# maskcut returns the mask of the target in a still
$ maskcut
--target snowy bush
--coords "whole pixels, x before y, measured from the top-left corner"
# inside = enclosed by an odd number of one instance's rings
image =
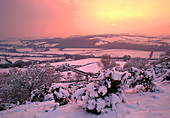
[[[52,98],[46,96],[48,94],[48,88],[46,84],[43,85],[40,87],[38,89],[34,90],[31,92],[31,99],[30,100],[31,102],[34,102],[34,101],[40,101],[41,102],[45,100],[52,100]],[[46,96],[46,97],[45,96]]]
[[[130,70],[131,75],[128,81],[129,81],[129,88],[135,88],[134,91],[139,92],[143,91],[145,92],[149,91],[152,92],[159,91],[153,81],[154,79],[154,74],[149,72],[150,71],[143,71],[139,69],[133,68],[131,68],[131,72]]]
[[[31,93],[31,102],[37,101],[41,101],[40,102],[44,101],[44,96],[42,92],[40,90],[36,89],[37,90],[33,90]]]
[[[83,100],[82,97],[84,94],[85,96],[86,90],[85,88],[81,88],[81,89],[76,90],[74,94],[72,96],[72,100],[76,100],[75,101],[77,104],[77,100],[81,100],[82,101]]]
[[[122,102],[126,102],[126,98],[121,87],[121,78],[123,73],[112,71],[113,72],[109,71],[106,73],[105,73],[96,80],[93,82],[89,84],[84,88],[79,89],[72,95],[72,99],[76,101],[77,103],[77,100],[83,100],[83,107],[87,110],[85,111],[91,112],[96,114],[100,114],[103,109],[107,108],[116,109],[117,105]],[[84,98],[84,100],[82,96],[85,95]]]
[[[163,75],[163,77],[162,81],[170,81],[170,70],[166,70],[168,71]]]
[[[158,77],[156,78],[161,78],[163,83],[163,81],[170,81],[170,69],[169,71],[170,67],[170,62],[163,62],[157,65],[154,65],[151,69],[156,73],[154,74]]]
[[[64,105],[68,103],[69,102],[69,98],[70,94],[69,93],[67,89],[66,91],[66,87],[62,84],[57,83],[53,83],[52,86],[51,86],[49,91],[53,94],[53,97],[56,103],[57,101],[60,105]]]
[[[158,77],[159,77],[165,74],[170,68],[170,62],[163,62],[159,64],[153,66],[152,68],[157,76]]]

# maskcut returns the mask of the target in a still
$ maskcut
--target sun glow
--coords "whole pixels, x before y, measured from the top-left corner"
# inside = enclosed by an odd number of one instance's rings
[[[100,2],[100,1],[93,3],[96,5],[89,11],[92,11],[93,15],[99,20],[116,20],[118,21],[128,19],[141,19],[139,18],[145,19],[151,17],[153,17],[155,14],[155,12],[158,13],[159,4],[161,3],[155,2],[148,2],[148,4],[146,4],[146,2],[142,2],[138,0],[134,1],[130,0],[126,1],[116,1],[115,3],[115,0],[109,0],[106,2]],[[153,4],[151,5],[147,5],[149,4]]]
[[[140,13],[136,11],[131,7],[119,8],[110,8],[112,7],[108,8],[107,7],[105,8],[100,8],[98,11],[97,9],[96,16],[104,19],[113,19],[120,20],[128,18],[132,18],[133,16],[133,18],[138,17],[144,17],[144,13]]]
[[[169,12],[170,10],[169,3],[170,5],[170,0],[18,0],[15,2],[12,0],[0,0],[0,32],[0,36],[6,37],[28,37],[52,37],[59,36],[82,35],[96,34],[117,33],[142,34],[170,34],[170,16]]]

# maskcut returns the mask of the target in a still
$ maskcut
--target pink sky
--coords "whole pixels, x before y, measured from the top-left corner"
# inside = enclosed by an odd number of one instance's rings
[[[0,35],[6,37],[56,37],[60,36],[81,35],[113,33],[119,33],[140,34],[155,35],[166,34],[170,35],[170,1],[168,0],[107,0],[0,0]]]

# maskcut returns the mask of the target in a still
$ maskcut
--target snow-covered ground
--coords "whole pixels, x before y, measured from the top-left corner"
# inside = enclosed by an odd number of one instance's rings
[[[169,84],[165,85],[160,85],[160,86],[163,90],[163,92],[161,93],[148,92],[143,94],[143,95],[131,93],[132,92],[126,92],[126,96],[128,100],[128,104],[125,106],[127,106],[129,111],[130,111],[128,116],[127,114],[127,118],[169,118],[170,116],[170,97],[170,85]]]
[[[170,86],[169,84],[165,85],[162,84],[157,82],[157,86],[158,84],[163,90],[163,92],[159,93],[151,92],[147,92],[142,94],[136,93],[131,92],[133,91],[126,91],[125,95],[126,95],[128,101],[124,104],[122,104],[118,107],[116,111],[107,110],[107,113],[103,113],[103,118],[169,118],[170,114],[170,101],[169,103],[170,97]],[[36,102],[18,106],[14,108],[3,111],[0,112],[0,117],[3,118],[81,118],[101,118],[102,114],[100,115],[95,115],[91,113],[86,112],[83,108],[82,106],[83,102],[79,101],[78,103],[74,103],[70,102],[70,103],[64,106],[58,106],[58,104],[53,101],[47,101],[45,102]]]
[[[92,54],[96,56],[102,56],[102,55],[107,53],[108,54],[114,57],[123,57],[125,55],[130,55],[132,57],[136,57],[149,58],[149,55],[151,51],[144,51],[136,50],[120,49],[104,49],[106,50],[96,48],[92,49],[94,48],[67,48],[62,51],[60,51],[56,48],[54,49],[50,49],[50,51],[40,52],[34,52],[36,55],[36,53],[47,54],[80,54],[87,55]],[[158,51],[154,51],[152,58],[159,58],[159,55],[164,52]]]
[[[15,107],[11,109],[8,109],[4,111],[0,111],[0,118],[169,118],[170,116],[170,88],[170,84],[163,84],[159,78],[155,80],[154,79],[155,84],[162,89],[162,92],[151,92],[139,93],[135,93],[130,89],[125,91],[125,96],[127,97],[127,101],[126,103],[122,103],[118,106],[116,110],[106,109],[103,112],[103,114],[97,115],[87,112],[86,111],[83,107],[83,102],[79,100],[77,104],[71,101],[66,105],[62,106],[60,106],[54,101],[38,102],[30,103],[30,102],[25,105],[20,105]],[[77,65],[82,65],[86,64],[90,62],[94,62],[94,63],[78,68],[80,70],[87,72],[98,72],[99,68],[97,65],[98,59],[88,58],[90,59],[86,59],[74,61],[68,61],[69,64],[74,65],[79,64]],[[122,66],[126,63],[124,62],[116,62],[118,63]],[[60,62],[58,63],[54,63],[54,65],[66,63],[67,62]]]
[[[84,65],[89,63],[93,63],[94,61],[94,63],[100,61],[100,59],[98,58],[87,58],[89,59],[84,59],[78,60],[68,61],[60,62],[52,63],[51,65],[55,66],[67,63],[67,64],[74,65]]]
[[[87,59],[75,60],[71,61],[67,61],[61,62],[51,63],[51,65],[57,67],[59,65],[61,65],[67,63],[71,65],[84,65],[89,63],[91,64],[78,68],[78,69],[82,71],[88,72],[92,72],[97,73],[100,69],[97,64],[98,61],[99,63],[100,59],[98,58],[89,58]],[[8,72],[10,71],[8,70],[12,68],[0,68],[0,72],[2,73],[4,72]],[[123,67],[123,65],[127,62],[123,62],[117,61],[116,63],[120,64],[121,67]],[[19,59],[9,59],[13,62],[14,62],[18,60],[21,60]],[[26,59],[22,61],[27,61],[29,60],[25,60],[29,58],[24,58]]]

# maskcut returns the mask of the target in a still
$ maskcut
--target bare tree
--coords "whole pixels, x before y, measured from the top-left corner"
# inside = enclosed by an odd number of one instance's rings
[[[101,59],[99,63],[98,64],[99,67],[103,70],[105,70],[110,69],[110,70],[117,65],[115,60],[109,55],[108,54],[104,54]]]
[[[130,70],[132,68],[130,67],[135,67],[139,69],[146,69],[147,68],[148,60],[143,58],[137,57],[138,58],[134,58],[130,60],[125,64],[123,68],[126,69]]]
[[[168,48],[164,53],[160,54],[159,61],[162,62],[169,62],[170,60],[170,48]]]
[[[153,55],[154,51],[151,51],[149,57],[149,59],[151,59]]]
[[[129,55],[124,55],[123,58],[124,61],[130,60],[131,58],[131,56]]]

